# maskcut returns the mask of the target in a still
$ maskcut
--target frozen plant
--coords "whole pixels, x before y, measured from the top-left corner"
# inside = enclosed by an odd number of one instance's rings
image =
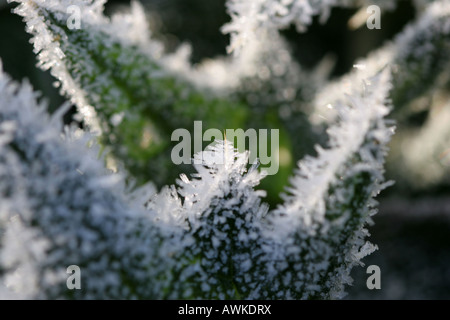
[[[431,81],[437,78],[445,62],[443,53],[449,30],[449,1],[438,1],[389,45],[365,60],[365,67],[333,83],[327,83],[327,61],[312,72],[303,71],[278,31],[294,23],[304,32],[314,15],[322,15],[324,23],[333,6],[364,7],[366,1],[229,0],[227,6],[233,20],[222,30],[232,34],[233,55],[193,67],[189,62],[189,47],[183,47],[173,53],[166,53],[161,43],[152,38],[143,8],[133,1],[129,12],[106,17],[103,13],[104,0],[13,0],[19,4],[13,11],[24,18],[41,68],[51,72],[64,95],[77,107],[76,120],[84,122],[83,129],[62,129],[63,107],[51,116],[27,83],[16,85],[2,71],[0,77],[0,294],[6,297],[47,298],[104,298],[333,299],[345,296],[345,285],[351,283],[350,270],[377,248],[365,240],[376,209],[375,195],[392,183],[384,180],[384,163],[394,126],[385,117],[422,93],[411,78],[426,77]],[[270,178],[270,186],[284,181],[277,177],[264,177],[256,165],[248,168],[248,152],[235,149],[232,142],[218,141],[193,157],[204,161],[191,167],[175,167],[170,160],[171,132],[179,127],[193,131],[194,120],[202,120],[205,128],[276,128],[281,130],[282,172],[295,170],[279,204],[270,208],[263,198],[276,190],[273,185],[264,190],[256,188]],[[82,290],[68,290],[65,285],[66,268],[73,263],[82,269]],[[68,8],[74,5],[80,9],[81,29],[68,28]],[[393,8],[387,1],[378,1],[383,9]],[[421,48],[412,53],[407,50],[413,46]]]
[[[21,298],[119,298],[156,297],[157,284],[152,280],[158,278],[161,266],[167,267],[171,265],[158,260],[158,256],[164,258],[170,245],[170,239],[163,245],[158,244],[168,232],[161,231],[171,226],[154,223],[156,216],[151,210],[144,210],[138,199],[129,200],[132,196],[125,193],[121,175],[108,174],[101,161],[97,159],[95,149],[87,147],[88,139],[68,128],[62,137],[62,109],[50,117],[47,113],[45,104],[38,104],[37,97],[27,82],[21,85],[14,83],[0,70],[0,183],[0,226],[1,236],[0,249],[1,294],[7,291]],[[66,280],[66,268],[70,265],[78,265],[83,271],[82,291],[67,291]],[[142,282],[150,285],[138,287]]]
[[[63,297],[86,298],[290,298],[339,297],[347,280],[349,269],[374,248],[363,240],[366,231],[363,226],[370,220],[373,197],[381,188],[384,147],[392,132],[383,119],[389,109],[383,104],[389,88],[389,73],[385,72],[373,80],[374,88],[366,89],[363,96],[354,96],[347,105],[337,106],[342,112],[342,123],[330,128],[330,148],[319,151],[320,157],[306,159],[292,181],[292,187],[284,205],[272,212],[261,201],[262,192],[253,189],[262,177],[254,166],[246,173],[247,153],[237,153],[230,142],[219,142],[202,153],[203,165],[196,165],[197,174],[190,180],[184,175],[178,183],[178,194],[167,189],[152,197],[145,211],[139,198],[125,196],[119,175],[105,174],[101,162],[92,157],[84,139],[70,140],[70,130],[62,140],[59,133],[61,127],[60,112],[49,118],[28,84],[16,86],[2,72],[0,80],[2,99],[0,112],[1,126],[1,185],[2,196],[1,219],[2,235],[1,252],[2,278],[7,289],[29,298],[56,298]],[[65,267],[73,263],[83,269],[83,291],[72,291],[65,289]],[[302,205],[297,201],[300,195],[309,201]],[[343,231],[351,236],[345,241],[340,240]],[[311,188],[303,195],[302,188],[309,183]],[[354,143],[343,145],[352,136]],[[367,133],[361,136],[354,134],[362,130]],[[339,154],[341,158],[333,161],[334,154]],[[311,246],[304,247],[305,239]],[[128,202],[131,197],[136,206]]]

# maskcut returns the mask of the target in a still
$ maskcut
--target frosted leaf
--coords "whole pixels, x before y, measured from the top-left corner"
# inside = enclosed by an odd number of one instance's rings
[[[312,158],[308,157],[300,163],[298,172],[291,182],[296,187],[289,192],[293,196],[285,196],[285,201],[289,202],[289,207],[284,207],[283,211],[289,214],[291,210],[305,220],[306,225],[312,224],[315,220],[322,223],[325,214],[324,195],[328,190],[329,186],[339,177],[338,169],[349,160],[352,154],[365,152],[361,147],[367,138],[372,138],[373,133],[378,133],[377,142],[385,144],[390,139],[391,133],[383,124],[380,132],[372,128],[374,123],[388,114],[389,108],[383,105],[391,87],[389,71],[385,71],[376,78],[371,80],[370,88],[366,88],[362,96],[347,96],[347,105],[338,105],[333,108],[340,111],[339,124],[328,129],[330,137],[329,144],[329,149],[318,149],[318,158]],[[366,163],[370,167],[382,159],[378,158]],[[310,217],[306,214],[314,212],[314,216]],[[368,147],[367,151],[371,154],[372,150]],[[317,212],[312,208],[317,208]]]
[[[186,292],[180,296],[188,299],[193,292],[196,297],[209,298],[220,298],[240,296],[245,297],[257,296],[256,286],[263,278],[262,265],[258,260],[262,253],[261,242],[262,219],[267,212],[267,206],[261,203],[261,193],[253,190],[263,176],[253,166],[247,172],[248,153],[238,153],[230,142],[216,141],[215,146],[210,146],[204,151],[195,155],[194,162],[197,173],[192,175],[192,180],[183,175],[178,182],[178,190],[183,202],[182,211],[176,215],[183,215],[189,227],[186,231],[187,242],[195,241],[187,246],[176,268],[180,274],[180,279],[177,283],[177,292]],[[198,261],[195,268],[189,267],[193,261]],[[174,201],[178,198],[172,194]],[[163,191],[162,197],[168,191]]]
[[[36,103],[37,96],[27,82],[20,86],[14,83],[0,69],[0,267],[2,271],[0,285],[21,297],[30,298],[117,298],[158,297],[159,290],[168,283],[155,280],[170,269],[169,254],[183,247],[170,241],[176,237],[175,226],[163,221],[157,221],[155,211],[145,211],[141,202],[128,203],[132,199],[123,194],[123,177],[118,174],[113,175],[105,170],[96,150],[87,148],[83,137],[77,140],[72,139],[76,134],[67,134],[61,139],[62,122],[60,112],[56,112],[51,119],[47,114],[45,104]],[[66,285],[67,276],[66,268],[71,265],[79,265],[82,271],[82,290],[68,291]],[[155,246],[167,236],[163,246]],[[144,281],[149,286],[141,286]]]
[[[27,31],[31,33],[35,51],[41,68],[50,70],[61,84],[62,92],[76,104],[79,114],[77,119],[85,121],[89,130],[100,133],[101,143],[109,147],[111,158],[132,175],[138,186],[152,180],[159,187],[178,175],[176,171],[170,168],[170,134],[178,128],[182,128],[202,118],[209,127],[222,128],[240,128],[247,115],[247,109],[243,102],[216,94],[209,88],[200,88],[181,72],[176,72],[176,65],[183,62],[184,55],[165,55],[159,42],[151,38],[143,9],[137,2],[133,2],[129,13],[117,13],[110,19],[102,14],[103,1],[57,0],[32,2],[17,0],[20,5],[14,10],[27,22]],[[81,28],[77,30],[67,28],[68,15],[66,10],[69,5],[79,6],[81,13]],[[227,116],[234,111],[235,117]]]
[[[402,108],[405,104],[426,91],[434,82],[443,71],[447,70],[447,57],[450,52],[445,44],[450,31],[450,1],[444,0],[434,2],[419,16],[418,20],[409,25],[390,42],[367,57],[356,62],[355,67],[350,73],[335,81],[331,82],[318,92],[313,102],[313,111],[309,119],[314,123],[333,122],[336,116],[336,112],[329,112],[328,107],[329,103],[338,103],[344,93],[349,94],[356,83],[373,76],[388,65],[392,68],[394,85],[390,95],[396,109]],[[411,81],[415,77],[418,81]]]
[[[325,97],[330,124],[328,146],[317,148],[317,157],[307,157],[300,163],[282,204],[271,213],[261,199],[265,192],[254,190],[262,177],[255,166],[248,168],[248,153],[238,153],[230,142],[219,141],[193,157],[195,175],[180,175],[177,186],[165,187],[158,194],[153,187],[143,188],[127,196],[121,174],[106,173],[101,162],[87,150],[83,138],[72,139],[70,132],[60,139],[62,110],[49,120],[42,106],[36,108],[36,98],[27,84],[17,90],[3,74],[0,79],[0,190],[0,228],[7,230],[1,239],[0,266],[5,269],[6,287],[32,297],[65,297],[64,279],[66,263],[81,265],[88,280],[82,293],[74,292],[75,298],[234,298],[259,299],[337,298],[343,297],[344,285],[351,283],[350,270],[376,248],[365,241],[368,233],[364,227],[375,213],[373,197],[385,187],[383,167],[387,144],[394,130],[384,118],[390,111],[387,97],[391,89],[391,72],[386,69],[378,73],[393,56],[392,47],[378,65],[361,68],[357,78],[350,80],[346,97],[340,87]],[[274,106],[285,121],[298,122],[301,104],[309,98],[326,77],[326,72],[317,72],[315,78],[303,73],[277,31],[295,22],[300,30],[310,24],[314,15],[320,14],[325,20],[332,6],[355,5],[355,1],[228,1],[234,19],[224,30],[231,33],[236,50],[246,43],[238,57],[211,61],[196,69],[188,63],[189,47],[185,46],[172,55],[163,54],[159,43],[151,39],[142,8],[134,2],[130,13],[118,14],[109,19],[102,14],[104,1],[18,1],[20,5],[15,12],[25,17],[42,68],[51,69],[92,129],[101,131],[103,141],[120,161],[113,167],[134,170],[138,184],[164,175],[169,166],[162,161],[149,162],[155,154],[168,149],[167,133],[197,119],[208,118],[208,127],[227,128],[240,127],[256,109],[263,114]],[[67,5],[80,5],[84,28],[75,32],[66,31]],[[431,49],[424,44],[419,51],[427,55]],[[33,284],[26,293],[22,279]],[[289,129],[297,135],[298,123]],[[238,101],[248,101],[249,108]]]
[[[385,70],[375,77],[367,80],[362,92],[357,88],[340,104],[333,106],[339,113],[339,121],[328,129],[329,141],[327,148],[317,148],[317,158],[307,157],[301,161],[282,204],[274,211],[271,219],[273,226],[269,233],[277,249],[272,252],[268,251],[268,261],[286,259],[290,267],[287,272],[294,272],[293,277],[298,278],[298,273],[303,274],[294,287],[286,286],[276,268],[268,274],[274,279],[274,286],[284,289],[277,291],[276,296],[288,296],[294,298],[337,298],[342,296],[344,285],[350,282],[349,274],[353,266],[359,264],[361,258],[373,251],[374,247],[363,241],[367,234],[364,225],[370,222],[373,214],[371,208],[376,204],[371,200],[387,184],[383,184],[383,166],[386,148],[392,134],[391,128],[384,119],[390,109],[386,101],[391,85],[390,70]],[[344,242],[339,234],[352,235]]]

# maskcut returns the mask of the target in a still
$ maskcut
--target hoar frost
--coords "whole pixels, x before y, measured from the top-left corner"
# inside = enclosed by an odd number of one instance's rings
[[[239,153],[229,141],[217,141],[195,157],[196,174],[180,176],[176,185],[166,186],[155,194],[151,186],[128,194],[125,174],[106,172],[103,163],[87,145],[88,138],[82,135],[76,139],[73,130],[67,129],[61,140],[63,109],[50,118],[28,84],[16,85],[1,71],[0,83],[0,296],[36,298],[163,298],[182,299],[199,298],[284,299],[339,298],[344,295],[344,285],[351,283],[350,270],[377,247],[365,241],[376,204],[374,197],[385,187],[383,165],[393,126],[385,118],[390,110],[391,70],[382,65],[350,81],[353,89],[346,97],[334,92],[324,99],[332,108],[322,112],[329,120],[329,144],[317,148],[317,156],[301,160],[281,204],[271,211],[263,201],[266,192],[256,189],[263,177],[256,165],[247,168],[249,153]],[[146,153],[150,140],[161,148],[165,147],[164,127],[181,127],[184,120],[213,114],[221,125],[234,111],[241,120],[257,109],[244,110],[240,100],[248,101],[252,108],[274,102],[285,120],[298,115],[298,100],[307,101],[323,82],[325,71],[313,78],[303,75],[277,30],[295,23],[300,30],[309,25],[316,14],[326,19],[332,7],[339,5],[360,5],[361,1],[249,1],[231,0],[226,3],[233,20],[223,30],[232,34],[232,49],[241,50],[238,56],[213,61],[194,69],[187,61],[188,49],[182,48],[174,54],[165,54],[158,42],[151,39],[143,9],[133,2],[130,14],[118,14],[109,19],[102,14],[104,1],[16,0],[21,4],[14,10],[26,21],[41,68],[50,70],[59,81],[63,92],[77,105],[80,116],[91,130],[102,134],[102,143],[112,150],[119,164],[146,182],[157,178],[167,169]],[[79,5],[86,29],[70,32],[63,28],[68,5]],[[65,285],[66,267],[72,264],[81,266],[83,291],[68,291]],[[241,85],[251,93],[239,92]],[[147,174],[144,179],[135,173]],[[220,76],[210,80],[218,72]]]

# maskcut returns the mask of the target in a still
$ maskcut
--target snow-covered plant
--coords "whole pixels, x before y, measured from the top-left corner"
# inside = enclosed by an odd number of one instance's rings
[[[60,138],[60,112],[49,118],[43,105],[36,104],[36,96],[27,83],[18,88],[2,72],[0,82],[2,99],[0,111],[1,129],[1,189],[2,193],[1,222],[2,233],[1,252],[2,278],[7,288],[26,297],[41,298],[73,297],[78,298],[272,298],[322,298],[339,296],[348,280],[351,267],[374,248],[363,240],[366,234],[365,223],[370,221],[372,198],[381,188],[384,149],[391,131],[383,119],[390,109],[384,105],[389,87],[389,73],[384,71],[361,96],[357,95],[341,106],[342,123],[330,128],[331,140],[329,148],[319,151],[319,157],[306,159],[292,181],[292,187],[284,205],[270,213],[261,200],[262,192],[253,189],[262,177],[254,166],[247,171],[248,153],[237,153],[230,142],[220,142],[195,157],[204,160],[191,180],[182,175],[177,191],[183,202],[179,201],[177,194],[166,189],[151,198],[146,212],[140,200],[121,191],[120,176],[105,173],[100,161],[94,159],[84,139],[71,140],[70,131]],[[83,270],[83,291],[69,291],[65,286],[65,267],[75,264]],[[301,204],[302,198],[311,200]],[[303,190],[309,183],[311,188]]]
[[[328,103],[339,99],[343,92],[347,92],[348,84],[363,78],[369,74],[378,72],[389,63],[393,69],[393,88],[390,94],[394,107],[393,114],[397,121],[399,129],[393,142],[388,168],[395,179],[403,188],[410,188],[423,191],[424,187],[437,186],[440,182],[449,185],[449,168],[446,158],[446,153],[450,146],[448,138],[447,111],[445,99],[447,94],[450,47],[448,43],[450,35],[450,1],[434,1],[417,20],[409,25],[391,41],[367,57],[356,62],[361,67],[335,81],[329,83],[315,96],[311,107],[312,111],[309,116],[311,121],[316,124],[334,120],[327,107]],[[423,126],[410,125],[409,119],[424,111],[428,113]]]
[[[312,299],[344,297],[346,284],[351,284],[350,270],[377,247],[365,240],[369,234],[366,228],[376,211],[375,195],[392,183],[384,180],[384,163],[393,129],[392,123],[385,119],[393,106],[395,111],[428,88],[418,88],[412,77],[425,77],[431,81],[438,78],[448,52],[450,2],[438,1],[390,44],[360,63],[362,67],[335,82],[327,83],[327,61],[308,73],[293,59],[288,45],[277,31],[294,24],[304,32],[316,14],[325,22],[333,6],[364,7],[367,1],[228,0],[227,6],[233,20],[222,29],[231,34],[230,57],[214,59],[197,66],[189,64],[189,48],[185,46],[173,53],[165,53],[161,43],[151,37],[143,8],[133,1],[129,13],[118,13],[109,18],[103,14],[104,0],[10,0],[19,3],[14,12],[24,18],[41,68],[51,72],[64,95],[77,107],[76,120],[83,122],[82,128],[63,129],[62,117],[67,106],[50,116],[28,84],[16,85],[0,70],[0,297],[53,298],[170,298]],[[297,166],[280,203],[271,207],[263,199],[267,192],[258,188],[260,181],[282,179],[264,176],[256,164],[248,168],[249,152],[235,149],[233,142],[219,140],[194,156],[193,168],[174,165],[170,160],[171,134],[175,129],[185,128],[192,132],[194,120],[202,120],[204,128],[278,128],[281,132],[280,151],[284,153],[283,171]],[[66,268],[75,264],[82,269],[82,290],[68,290]],[[70,9],[79,9],[80,28],[74,28]],[[379,0],[377,4],[384,9],[392,9],[392,2]]]
[[[68,129],[62,137],[61,111],[49,118],[45,104],[36,103],[37,96],[26,82],[20,86],[14,83],[1,71],[0,76],[0,185],[1,198],[0,205],[0,260],[3,291],[7,288],[22,298],[120,298],[153,297],[158,285],[153,281],[159,277],[158,265],[168,267],[157,257],[164,258],[167,254],[158,250],[167,250],[170,240],[163,245],[159,245],[168,232],[164,232],[154,222],[155,214],[131,203],[124,192],[121,176],[108,174],[103,165],[96,157],[95,149],[86,148],[87,138],[77,137],[77,133]],[[76,265],[83,269],[83,290],[67,291],[66,280],[66,267]],[[139,283],[148,283],[148,286],[138,286]]]

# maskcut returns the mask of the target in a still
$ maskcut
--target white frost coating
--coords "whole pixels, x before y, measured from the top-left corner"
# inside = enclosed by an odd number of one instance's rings
[[[179,187],[166,188],[151,199],[147,205],[151,212],[144,215],[139,208],[144,202],[143,193],[127,198],[117,191],[120,180],[99,174],[102,170],[101,163],[84,158],[85,147],[71,142],[64,144],[56,138],[60,121],[53,125],[45,119],[44,112],[28,111],[27,106],[18,108],[11,101],[15,99],[34,106],[34,95],[26,92],[17,95],[5,79],[0,77],[0,94],[14,109],[1,105],[9,115],[5,122],[0,118],[0,178],[0,194],[9,194],[11,188],[13,197],[0,201],[0,228],[7,228],[0,264],[10,269],[17,260],[21,266],[7,272],[8,286],[20,291],[22,286],[15,275],[25,271],[35,282],[37,273],[44,281],[34,286],[50,290],[48,295],[59,295],[48,288],[64,282],[58,276],[63,259],[71,259],[70,263],[85,262],[94,278],[89,284],[94,290],[86,297],[160,297],[168,287],[174,289],[167,293],[172,298],[215,295],[220,298],[235,297],[237,290],[242,290],[247,298],[273,298],[314,297],[320,293],[327,297],[339,297],[343,291],[343,284],[350,282],[349,271],[365,255],[374,250],[373,246],[364,242],[368,232],[362,226],[369,221],[374,202],[359,204],[351,209],[338,207],[355,194],[341,182],[362,172],[369,172],[371,179],[364,190],[373,197],[381,188],[383,158],[380,154],[392,133],[383,119],[390,109],[384,104],[390,85],[390,73],[386,70],[374,78],[366,81],[366,89],[350,91],[351,95],[334,106],[340,115],[339,124],[330,128],[330,143],[327,149],[319,149],[317,158],[305,158],[294,177],[284,204],[271,213],[276,217],[266,223],[267,206],[259,201],[264,192],[253,190],[263,176],[254,167],[247,171],[248,153],[238,154],[229,142],[219,142],[194,158],[197,172],[190,181],[184,174],[178,182]],[[136,44],[157,60],[160,54],[158,45],[150,40],[143,10],[134,3],[131,15],[116,15],[110,23],[102,14],[103,1],[39,1],[35,3],[21,0],[18,12],[26,17],[29,29],[36,29],[35,45],[44,66],[53,68],[71,96],[84,98],[84,93],[74,86],[66,69],[57,67],[65,57],[49,29],[58,27],[45,24],[38,8],[44,8],[56,15],[65,16],[64,7],[70,4],[79,4],[92,31],[98,29],[127,44]],[[263,80],[289,73],[292,59],[283,46],[268,69],[256,59],[264,50],[273,53],[280,39],[276,31],[267,29],[235,59],[228,64],[220,62],[192,74],[201,83],[206,81],[208,72],[221,71],[211,87],[224,88],[238,86],[241,77],[256,76]],[[287,0],[278,2],[274,17],[279,24],[288,23],[290,15],[283,7],[295,6],[294,14],[302,21],[311,23],[309,3]],[[176,55],[161,58],[161,63],[174,70],[190,70],[187,60],[189,49],[183,49]],[[33,262],[27,251],[16,247],[32,248],[33,243],[38,246],[30,251],[42,253],[48,244],[57,249]],[[18,144],[29,143],[24,150],[29,163],[21,167],[10,164],[21,163],[21,154],[8,146],[12,143]],[[282,97],[292,101],[296,98],[295,87],[283,88]],[[19,217],[22,239],[15,241],[13,217]],[[346,230],[346,221],[357,219],[357,230]],[[343,245],[338,241],[339,235],[351,233],[351,237]],[[342,209],[337,218],[329,220],[326,214],[333,215],[333,208]],[[36,216],[39,211],[38,227],[32,229],[31,222]],[[154,277],[175,283],[151,283]],[[141,285],[136,288],[121,285],[130,281]],[[38,199],[55,199],[57,193],[58,201],[49,204]],[[38,197],[33,198],[30,190],[42,190]],[[323,1],[319,5],[328,6],[334,1]],[[122,270],[129,271],[126,279],[122,279]],[[137,209],[128,205],[135,199]],[[98,76],[98,81],[107,81],[106,77]],[[31,296],[45,293],[30,291]],[[17,133],[24,135],[17,142]],[[14,181],[11,186],[2,181]],[[111,91],[112,98],[119,94]],[[321,279],[328,282],[321,286]]]
[[[106,173],[102,161],[96,158],[98,153],[93,149],[86,148],[86,139],[72,140],[67,134],[64,142],[61,138],[62,121],[60,112],[49,118],[44,104],[37,105],[36,96],[29,84],[15,85],[0,69],[0,267],[3,273],[0,279],[0,287],[8,288],[1,293],[10,292],[26,298],[40,298],[63,297],[68,294],[65,285],[67,266],[73,264],[83,266],[83,275],[87,281],[83,282],[84,292],[78,292],[82,298],[127,297],[132,298],[133,294],[128,287],[124,287],[121,279],[124,270],[128,272],[128,280],[133,282],[150,281],[157,269],[147,270],[152,263],[158,263],[153,255],[155,246],[153,242],[156,234],[163,237],[172,231],[171,226],[164,226],[156,233],[153,211],[145,212],[141,203],[129,204],[125,195],[121,193],[123,189],[123,177]],[[137,288],[142,296],[151,296],[159,287],[155,285]],[[168,250],[175,250],[168,241],[161,249],[160,256],[166,257]]]
[[[252,1],[240,0],[229,0],[227,3],[228,10],[232,18],[232,22],[225,25],[222,30],[225,33],[231,33],[231,44],[228,49],[229,52],[235,51],[236,52],[250,40],[258,38],[262,29],[279,29],[288,27],[292,23],[296,23],[298,31],[303,31],[307,25],[311,24],[313,15],[317,14],[319,11],[312,6],[310,1],[300,0],[284,0],[278,1],[256,0]],[[327,2],[323,8],[330,6]],[[327,15],[324,10],[324,17]]]
[[[450,1],[444,0],[431,3],[417,21],[406,27],[394,40],[375,52],[370,54],[367,58],[359,60],[355,64],[355,69],[337,80],[330,83],[324,88],[318,92],[313,102],[313,111],[309,118],[311,122],[315,124],[324,123],[332,123],[337,115],[335,112],[327,110],[330,103],[338,103],[342,97],[342,93],[349,94],[352,89],[353,84],[373,76],[383,68],[390,64],[394,73],[403,72],[409,78],[411,73],[399,69],[397,62],[405,61],[406,56],[413,54],[419,62],[422,58],[428,60],[431,55],[429,54],[435,50],[430,42],[424,41],[419,47],[415,41],[418,34],[425,38],[431,38],[437,34],[446,34],[450,33],[450,23],[442,19],[450,15]],[[400,74],[397,81],[401,83],[404,80]]]
[[[39,61],[38,64],[44,71],[50,69],[51,74],[60,81],[57,84],[61,86],[61,93],[66,94],[70,97],[72,102],[78,106],[78,111],[93,132],[100,132],[100,126],[96,118],[96,113],[93,107],[87,103],[85,91],[78,85],[70,75],[63,60],[65,56],[60,47],[59,42],[54,40],[54,35],[40,12],[43,9],[53,12],[59,16],[68,16],[66,11],[69,6],[74,5],[80,7],[80,15],[84,21],[104,23],[104,19],[101,18],[100,13],[106,0],[92,1],[70,0],[37,0],[33,1],[21,0],[8,0],[8,2],[17,2],[21,5],[14,9],[15,13],[23,17],[27,25],[27,31],[33,35],[32,42],[34,47],[34,51],[38,56]]]
[[[375,77],[365,81],[364,89],[354,88],[352,95],[348,96],[342,103],[335,106],[339,115],[339,122],[329,128],[329,143],[327,148],[317,147],[318,157],[309,157],[299,162],[299,167],[291,181],[287,194],[283,196],[285,202],[273,211],[271,219],[273,226],[268,235],[274,240],[273,248],[266,251],[267,261],[290,261],[296,281],[292,287],[283,287],[284,280],[280,279],[277,264],[272,262],[267,266],[269,274],[274,280],[274,285],[282,288],[277,297],[295,298],[300,291],[303,298],[325,298],[338,299],[344,296],[344,284],[351,284],[350,272],[353,266],[361,264],[360,259],[377,249],[363,239],[369,236],[364,224],[371,223],[376,203],[373,199],[380,191],[392,183],[383,183],[383,165],[387,145],[393,133],[393,128],[389,126],[384,118],[391,111],[386,101],[391,85],[391,73],[387,68]],[[362,189],[346,184],[346,181],[357,181],[362,173],[367,173],[371,183]],[[354,198],[357,193],[365,194],[361,203],[355,202]],[[319,283],[322,276],[326,279],[324,286],[330,291],[325,292]],[[343,242],[339,234],[351,234],[349,238]]]
[[[147,22],[145,13],[140,3],[136,1],[132,1],[130,9],[128,13],[120,12],[113,15],[111,21],[111,25],[113,28],[110,33],[124,40],[124,41],[128,40],[130,44],[141,43],[146,43],[150,38],[150,30]],[[133,31],[140,31],[138,32],[131,32]]]
[[[110,22],[97,25],[105,32],[125,45],[138,45],[141,50],[153,58],[158,59],[163,56],[164,49],[161,43],[151,37],[151,32],[143,6],[137,0],[131,1],[131,6],[129,12],[119,12],[113,15]]]
[[[206,150],[200,153],[194,155],[194,163],[202,163],[193,165],[197,172],[191,176],[195,179],[190,180],[183,176],[177,182],[179,186],[178,192],[184,198],[183,209],[194,231],[198,224],[198,220],[205,212],[210,205],[213,198],[221,198],[230,193],[233,188],[238,188],[253,187],[259,184],[264,175],[253,168],[245,175],[249,155],[247,151],[244,153],[238,153],[229,141],[222,142],[217,140],[215,146],[208,146]],[[236,185],[230,184],[230,180],[235,181]],[[256,195],[263,196],[263,194],[259,194],[255,192]]]
[[[289,101],[294,99],[293,93],[305,83],[311,82],[313,75],[307,74],[292,57],[288,45],[276,30],[264,29],[259,32],[258,37],[246,38],[246,44],[237,55],[207,59],[193,66],[189,61],[192,49],[187,43],[181,46],[172,54],[162,55],[159,62],[163,65],[165,69],[185,78],[199,87],[212,89],[216,93],[225,95],[239,90],[248,79],[255,78],[261,82],[265,82],[284,77],[286,81],[275,80],[276,84],[274,96],[278,98],[282,97]],[[320,83],[322,74],[316,73],[318,79],[314,79],[316,83]],[[258,87],[252,90],[259,91]],[[141,45],[144,49],[146,45]]]
[[[355,90],[354,84],[359,83],[375,75],[384,67],[391,63],[395,53],[392,45],[388,45],[383,48],[373,53],[367,58],[356,62],[352,71],[339,79],[339,81],[335,81],[328,83],[325,87],[321,89],[315,97],[313,103],[313,111],[309,117],[310,121],[314,124],[327,123],[332,123],[336,120],[337,113],[335,109],[329,107],[336,103],[341,103],[343,96],[351,94],[353,90]]]
[[[237,53],[251,41],[260,37],[260,35],[269,30],[275,30],[284,29],[294,24],[299,32],[303,32],[312,22],[314,16],[320,15],[319,21],[323,24],[327,20],[333,7],[349,7],[347,6],[360,7],[375,4],[387,9],[392,9],[395,5],[395,1],[385,0],[372,1],[358,0],[251,0],[227,0],[227,7],[232,20],[223,27],[222,32],[231,34],[231,43],[227,51]]]
[[[35,259],[39,259],[39,257],[45,255],[45,251],[50,247],[48,241],[39,237],[37,230],[31,230],[25,227],[21,222],[18,216],[11,217],[2,240],[5,246],[0,255],[0,265],[8,269],[14,268],[14,272],[7,273],[4,278],[4,284],[11,292],[26,298],[30,298],[38,294],[39,288],[39,274],[34,265]]]
[[[308,157],[300,162],[298,170],[291,182],[292,187],[288,189],[289,194],[284,196],[285,203],[278,210],[290,217],[287,221],[287,227],[294,228],[300,222],[309,228],[316,223],[320,223],[324,221],[326,193],[331,185],[339,178],[335,176],[354,153],[365,151],[361,148],[368,134],[383,144],[389,141],[392,131],[383,126],[371,132],[373,126],[389,113],[389,109],[386,105],[385,101],[391,87],[390,78],[390,71],[386,69],[375,78],[370,80],[362,94],[358,94],[359,88],[353,88],[355,94],[347,97],[345,104],[334,106],[339,115],[339,124],[328,129],[329,138],[329,148],[324,149],[320,147],[316,147],[318,154],[317,158]],[[370,159],[370,153],[365,160],[371,165],[380,159]]]
[[[167,224],[180,227],[186,229],[187,227],[186,222],[186,218],[183,211],[181,201],[177,194],[177,190],[173,187],[165,187],[158,193],[149,198],[150,200],[146,207],[159,213],[155,218],[158,221],[162,221]]]
[[[150,34],[144,11],[141,5],[133,0],[129,13],[120,13],[113,16],[111,20],[103,15],[105,0],[38,0],[34,1],[20,0],[7,0],[11,2],[16,2],[20,4],[14,11],[18,15],[22,16],[27,24],[27,31],[33,35],[32,42],[39,61],[39,66],[44,70],[50,69],[51,74],[58,80],[57,84],[61,86],[61,92],[68,95],[73,103],[77,105],[79,113],[92,132],[101,133],[101,127],[98,121],[94,107],[87,102],[86,93],[78,84],[76,79],[71,76],[64,60],[65,55],[60,46],[57,35],[59,32],[58,28],[48,23],[47,17],[50,12],[57,19],[64,21],[69,17],[66,10],[69,6],[74,5],[80,8],[81,24],[82,29],[88,26],[93,30],[104,32],[125,45],[139,45],[143,52],[155,58],[159,58],[162,53],[162,47],[159,42],[149,40]]]
[[[92,131],[101,133],[101,126],[96,116],[95,108],[106,107],[119,100],[114,97],[120,93],[113,90],[102,96],[95,89],[111,82],[88,64],[75,62],[74,68],[83,68],[83,74],[96,77],[95,83],[83,88],[79,87],[80,79],[69,74],[64,54],[57,39],[62,32],[43,17],[51,13],[58,17],[62,21],[68,17],[64,10],[70,5],[77,5],[81,8],[82,30],[89,29],[93,41],[99,41],[95,37],[99,30],[107,34],[112,38],[102,44],[108,46],[110,41],[118,41],[125,46],[136,45],[139,50],[151,58],[153,62],[160,65],[162,70],[153,72],[152,77],[165,76],[172,76],[185,79],[202,88],[212,89],[215,94],[226,95],[239,89],[247,78],[257,78],[262,82],[285,76],[285,81],[277,80],[274,96],[278,99],[293,100],[298,89],[311,78],[302,73],[297,63],[292,59],[286,45],[276,31],[267,30],[260,33],[258,38],[251,39],[238,57],[228,57],[208,60],[194,67],[189,61],[190,50],[189,46],[181,46],[178,51],[172,54],[164,54],[161,43],[152,39],[142,6],[133,0],[129,13],[117,13],[110,20],[101,14],[104,1],[58,0],[31,2],[23,0],[10,0],[21,3],[16,12],[24,17],[28,28],[34,36],[33,40],[42,69],[51,69],[52,74],[60,81],[63,92],[68,94],[77,106],[82,119],[86,121]],[[89,102],[94,106],[89,106],[87,92],[92,90],[96,93],[91,94]],[[120,117],[113,117],[113,125],[120,123]],[[126,61],[127,56],[120,56],[118,61]],[[88,53],[76,52],[76,56]],[[71,50],[70,46],[64,50]],[[252,90],[258,91],[258,87]]]
[[[190,244],[186,245],[184,256],[189,266],[180,270],[181,275],[175,290],[183,293],[180,297],[189,297],[192,288],[202,292],[201,296],[208,298],[234,297],[237,290],[247,296],[258,296],[257,289],[262,265],[254,260],[263,254],[258,244],[261,240],[261,222],[268,209],[267,205],[261,203],[261,197],[265,195],[264,192],[253,190],[263,176],[254,166],[247,170],[248,152],[238,153],[229,141],[217,141],[214,146],[208,146],[206,150],[193,156],[196,172],[190,181],[184,174],[178,182],[178,191],[183,201],[182,211],[178,208],[179,198],[167,189],[162,192],[150,206],[158,206],[158,201],[167,201],[174,204],[171,209],[176,211],[178,216],[184,216],[187,240]],[[179,268],[185,264],[182,260],[178,264]],[[191,260],[198,261],[193,266]],[[194,282],[190,287],[188,282]],[[171,293],[175,298],[177,293]]]
[[[175,53],[166,55],[162,57],[161,62],[166,69],[181,75],[200,87],[211,88],[220,92],[227,91],[238,88],[243,78],[257,76],[260,67],[258,59],[268,48],[276,45],[273,38],[268,35],[262,35],[259,39],[248,44],[239,57],[220,57],[213,59],[208,59],[193,67],[189,60],[191,52],[190,45],[182,45]]]

